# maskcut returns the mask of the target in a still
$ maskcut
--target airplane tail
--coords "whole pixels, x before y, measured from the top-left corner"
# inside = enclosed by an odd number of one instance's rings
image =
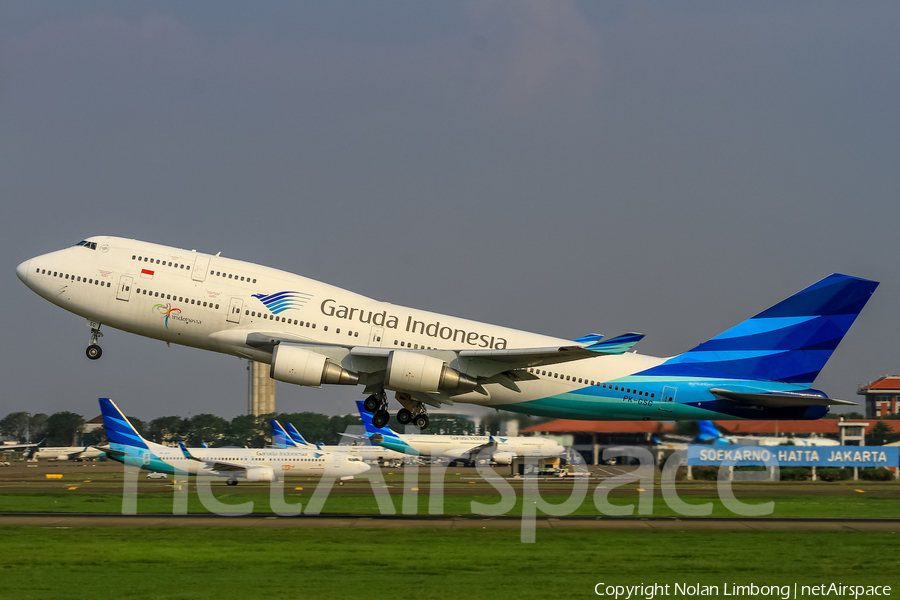
[[[292,423],[287,423],[287,432],[290,438],[295,444],[297,446],[309,446],[309,444],[303,437],[299,432],[293,425]]]
[[[298,446],[291,438],[279,422],[279,421],[272,419],[271,423],[273,434],[273,446],[280,448],[290,448]]]
[[[147,441],[143,438],[111,399],[107,398],[100,398],[99,401],[107,438],[111,444],[119,444],[124,446],[149,449]]]
[[[714,379],[736,379],[780,382],[809,387],[813,382],[877,287],[879,282],[838,274],[833,274],[702,344],[640,374],[667,377],[682,377]]]
[[[375,427],[372,421],[373,415],[374,414],[365,409],[364,401],[356,401],[359,413],[365,430],[369,436],[376,434],[380,434],[386,438],[391,437],[397,437],[396,433],[392,431],[389,427]]]
[[[721,438],[721,434],[712,422],[707,420],[708,421],[698,421],[700,432],[694,440],[706,442]]]

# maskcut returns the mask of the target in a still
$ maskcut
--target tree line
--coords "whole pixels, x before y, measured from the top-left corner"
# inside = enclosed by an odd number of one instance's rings
[[[129,420],[144,438],[160,444],[173,445],[181,441],[192,448],[205,443],[210,446],[264,447],[272,441],[271,419],[275,419],[284,424],[291,422],[309,443],[341,444],[344,432],[353,427],[360,433],[364,431],[358,415],[330,416],[311,412],[275,413],[258,416],[240,415],[230,420],[211,414],[199,414],[186,418],[178,416],[166,416],[147,421],[129,416]],[[32,443],[45,440],[44,446],[81,446],[107,443],[103,426],[92,432],[83,434],[85,419],[80,415],[67,411],[47,415],[42,413],[14,412],[0,420],[0,436],[23,443]],[[466,417],[434,414],[428,432],[455,435],[471,435],[475,433],[474,423]]]

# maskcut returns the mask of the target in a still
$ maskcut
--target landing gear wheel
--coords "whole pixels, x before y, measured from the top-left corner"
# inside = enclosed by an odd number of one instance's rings
[[[428,428],[429,423],[429,419],[427,415],[423,413],[416,416],[414,420],[414,424],[418,429],[423,430]]]
[[[373,426],[380,429],[384,427],[388,424],[389,420],[389,412],[381,410],[375,413],[372,418],[372,422]]]
[[[226,481],[226,484],[229,486],[236,486],[238,483],[238,481],[233,479],[230,479]]]
[[[411,412],[405,408],[401,408],[396,415],[396,419],[399,424],[404,425],[409,423],[413,420],[413,416]]]
[[[94,360],[99,359],[102,355],[102,350],[100,346],[95,344],[92,344],[86,348],[86,355],[89,359]]]
[[[373,394],[365,399],[364,404],[364,408],[369,412],[373,414],[377,412],[381,404],[378,398]]]

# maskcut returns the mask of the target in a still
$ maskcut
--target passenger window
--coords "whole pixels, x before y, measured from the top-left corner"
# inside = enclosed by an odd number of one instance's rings
[[[337,333],[339,334],[341,330],[339,329],[341,328],[337,328],[336,330],[336,334]]]
[[[263,318],[265,319],[269,318],[268,317],[266,313],[263,313]]]

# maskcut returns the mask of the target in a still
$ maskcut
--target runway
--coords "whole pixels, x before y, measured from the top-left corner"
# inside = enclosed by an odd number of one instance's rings
[[[128,527],[140,528],[153,527],[172,527],[329,528],[371,528],[512,529],[521,527],[522,517],[440,516],[356,515],[303,516],[285,516],[258,514],[242,516],[149,514],[135,515],[84,513],[51,514],[43,513],[2,513],[0,517],[0,526],[27,526],[47,528]],[[798,531],[900,532],[900,519],[741,518],[721,517],[605,517],[536,517],[535,527],[543,529],[623,529],[673,531],[694,530]]]

